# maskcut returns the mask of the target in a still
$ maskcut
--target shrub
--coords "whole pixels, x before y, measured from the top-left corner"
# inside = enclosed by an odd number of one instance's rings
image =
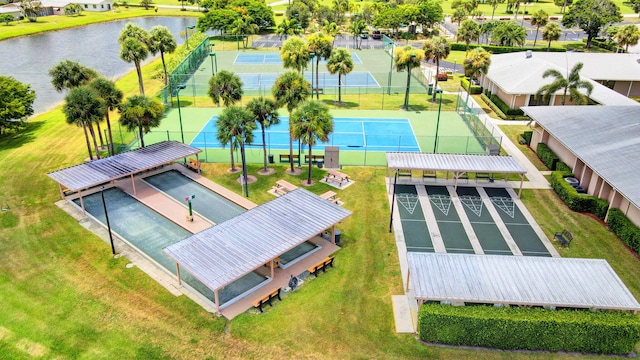
[[[564,179],[564,173],[555,170],[551,175],[551,185],[554,190],[568,207],[572,210],[578,212],[589,212],[601,219],[605,219],[609,205],[607,201],[594,196],[579,194],[571,184],[567,183]]]
[[[512,116],[524,116],[524,112],[523,111],[519,109],[515,109],[511,108],[502,101],[496,94],[492,94],[490,97],[491,101],[497,106],[498,106],[505,115]]]
[[[419,309],[418,330],[420,339],[429,342],[468,346],[477,346],[513,350],[575,351],[579,352],[605,354],[627,354],[633,351],[640,338],[640,317],[629,313],[610,311],[551,310],[536,308],[498,308],[491,306],[464,306],[460,307],[436,304],[425,304]]]
[[[637,253],[640,254],[640,229],[627,218],[621,210],[613,208],[608,211],[607,223],[612,230],[631,248]]]
[[[471,85],[469,79],[463,77],[462,79],[461,77],[461,86],[467,91],[471,93],[469,94],[481,94],[482,92],[482,87],[477,85]]]
[[[547,145],[543,143],[538,143],[536,151],[537,155],[546,166],[551,170],[556,170],[556,163],[560,160],[557,156]]]
[[[509,53],[514,52],[521,52],[525,51],[530,50],[534,52],[547,52],[547,47],[539,47],[541,46],[533,47],[515,47],[494,45],[480,44],[469,44],[469,49],[472,50],[477,47],[481,47],[489,52],[493,54]],[[466,43],[451,43],[451,49],[459,51],[466,51]],[[551,46],[548,52],[566,52],[566,48],[559,46]],[[511,20],[511,18],[507,18],[507,20]]]
[[[556,171],[561,172],[564,176],[565,177],[573,177],[572,169],[565,163],[561,161],[558,161],[556,164]]]
[[[518,140],[519,138],[519,143],[523,145],[530,145],[531,140],[532,136],[532,131],[524,131],[523,133],[519,135]],[[523,141],[521,142],[520,143],[520,138]]]

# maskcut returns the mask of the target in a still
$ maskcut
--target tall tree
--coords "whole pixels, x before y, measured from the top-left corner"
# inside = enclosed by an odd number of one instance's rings
[[[271,99],[260,97],[251,99],[245,107],[253,114],[254,121],[258,123],[261,127],[263,150],[263,158],[264,162],[263,173],[267,174],[267,160],[266,137],[266,129],[274,125],[279,124],[279,121],[276,102]]]
[[[536,92],[536,97],[542,96],[546,103],[547,101],[559,91],[562,89],[561,104],[565,105],[567,94],[569,94],[569,98],[575,105],[583,105],[588,103],[588,96],[590,96],[594,86],[589,82],[580,79],[579,73],[584,64],[580,62],[575,64],[566,79],[561,72],[555,69],[548,69],[543,74],[543,78],[551,77],[555,80],[551,83],[543,86]],[[579,89],[583,89],[586,91],[587,95],[582,94]]]
[[[333,131],[333,122],[332,117],[329,112],[329,108],[324,104],[315,100],[309,100],[304,103],[294,111],[290,120],[293,130],[293,139],[300,139],[303,145],[308,145],[309,149],[309,154],[307,185],[312,185],[312,147],[318,142],[329,142],[329,136]]]
[[[485,38],[486,43],[488,44],[494,30],[501,22],[500,20],[491,20],[487,21],[484,21],[481,26],[481,33]]]
[[[628,24],[619,28],[614,37],[617,42],[618,46],[624,46],[626,52],[628,52],[629,45],[637,45],[639,40],[640,35],[640,31],[635,24]]]
[[[301,32],[301,27],[299,23],[296,19],[283,19],[280,23],[276,28],[276,33],[279,37],[281,41],[283,37],[287,40],[289,35],[297,35]]]
[[[309,50],[307,44],[299,37],[295,36],[286,40],[283,45],[280,52],[280,56],[283,62],[283,67],[286,69],[294,69],[300,74],[307,66],[310,59]]]
[[[428,30],[433,28],[434,25],[443,21],[444,17],[442,6],[440,0],[419,0],[417,4],[418,11],[415,20],[416,24],[422,28],[422,33],[425,35],[429,34]]]
[[[223,145],[227,142],[234,144],[239,145],[241,152],[241,156],[243,175],[243,183],[245,190],[245,196],[248,196],[248,178],[246,165],[245,144],[251,144],[253,140],[253,132],[256,128],[253,115],[250,111],[242,107],[232,106],[224,109],[216,122],[218,130],[217,138]],[[233,161],[232,156],[232,171],[235,171]]]
[[[545,11],[541,9],[533,14],[531,18],[530,22],[532,26],[536,26],[536,33],[533,46],[535,47],[537,40],[538,34],[540,27],[545,27],[549,20],[549,18],[548,14]]]
[[[109,112],[117,109],[122,102],[123,98],[123,92],[119,89],[118,89],[113,81],[106,79],[102,77],[98,77],[91,81],[88,85],[91,88],[95,90],[98,95],[102,100],[102,103],[105,108],[105,116],[108,132],[110,150],[110,154],[114,156],[115,152],[113,142],[112,130],[111,128]],[[98,130],[100,133],[100,129],[98,126]]]
[[[141,143],[141,147],[145,147],[143,135],[153,128],[159,126],[164,113],[164,108],[161,102],[154,98],[143,95],[134,95],[126,99],[119,107],[120,117],[119,121],[122,126],[126,127],[128,131],[133,131],[138,130]]]
[[[587,36],[586,48],[591,48],[591,43],[593,38],[597,37],[600,32],[606,25],[622,21],[622,16],[619,8],[616,4],[609,0],[579,0],[570,6],[568,12],[562,16],[562,25],[566,27],[577,26],[581,28]]]
[[[276,102],[279,107],[286,106],[290,120],[292,113],[296,107],[309,97],[310,93],[310,83],[299,73],[288,71],[287,72],[279,76],[272,87],[272,94],[276,100]],[[291,128],[291,121],[289,121],[290,143],[290,172],[294,174],[293,151],[293,142]]]
[[[55,89],[59,92],[84,85],[85,85],[98,76],[98,73],[92,69],[84,66],[77,62],[70,60],[63,60],[49,70],[49,74],[52,78],[51,82]]]
[[[40,1],[34,0],[20,0],[20,9],[22,14],[24,18],[26,18],[31,22],[37,22],[37,19],[43,7],[42,6]]]
[[[209,79],[209,85],[208,94],[212,99],[215,104],[219,106],[221,102],[226,108],[241,100],[243,94],[243,90],[242,88],[243,84],[239,76],[227,70],[221,70]]]
[[[323,33],[316,33],[307,37],[308,49],[315,54],[316,69],[319,69],[319,64],[321,59],[327,60],[330,58],[333,48],[333,44],[334,38],[330,36]],[[316,88],[316,98],[319,99],[319,93],[317,89],[319,88],[319,71],[316,71],[315,83],[316,83],[315,90]]]
[[[141,62],[148,57],[149,51],[147,45],[149,42],[149,38],[148,34],[145,30],[134,24],[128,23],[120,33],[119,40],[121,49],[120,54],[120,58],[127,62],[133,62],[136,68],[139,85],[139,91],[141,95],[144,95],[144,85],[142,77]]]
[[[552,41],[556,41],[560,39],[562,32],[560,27],[557,23],[553,22],[550,22],[544,27],[542,32],[542,36],[544,40],[548,41],[548,45],[547,52],[550,50],[550,46]]]
[[[503,46],[512,46],[517,45],[521,46],[524,45],[526,38],[526,31],[524,28],[513,21],[504,21],[497,25],[494,29],[491,38],[491,42]]]
[[[362,40],[360,36],[361,32],[367,28],[367,27],[366,23],[362,20],[353,20],[349,28],[350,32],[351,32],[355,42],[355,48],[360,50],[361,46]]]
[[[0,135],[11,129],[21,126],[26,119],[34,113],[33,104],[36,97],[35,91],[31,89],[30,85],[21,83],[12,77],[0,76]]]
[[[449,55],[451,51],[451,46],[446,37],[435,37],[430,40],[426,41],[423,48],[425,54],[425,58],[427,61],[432,60],[436,63],[436,74],[439,74],[439,65],[440,59],[446,59]],[[435,76],[435,84],[432,101],[436,102],[436,93],[435,89],[439,88],[438,87],[438,76]]]
[[[456,35],[456,41],[463,41],[466,45],[466,52],[470,51],[469,50],[469,45],[472,41],[476,41],[480,38],[481,30],[480,26],[475,20],[470,19],[464,20],[458,29]]]
[[[168,76],[164,53],[173,53],[176,49],[177,45],[174,37],[168,28],[164,26],[159,25],[155,26],[150,30],[149,35],[148,47],[150,52],[154,55],[159,52],[161,56],[163,67],[165,86],[168,85]]]
[[[491,61],[490,57],[492,55],[481,47],[474,49],[468,54],[463,63],[466,75],[473,79],[473,78],[477,79],[479,75],[487,74]]]
[[[93,126],[93,124],[101,121],[104,116],[105,109],[97,93],[92,89],[86,86],[72,88],[65,98],[65,103],[62,110],[65,115],[67,123],[82,127],[85,133],[85,137],[90,160],[93,160],[92,151],[87,132],[88,128],[94,144],[97,159],[100,159],[100,154]]]
[[[238,35],[242,35],[242,40],[243,48],[247,48],[249,41],[248,35],[255,34],[259,31],[259,26],[253,23],[251,18],[236,17],[234,21],[231,26],[231,34]]]
[[[487,3],[492,7],[492,11],[491,20],[495,19],[494,18],[495,11],[498,5],[505,2],[507,0],[488,0]]]
[[[311,23],[311,19],[312,15],[310,9],[306,4],[301,1],[294,1],[291,5],[287,7],[285,14],[287,19],[291,20],[295,19],[302,29],[307,29]]]
[[[408,110],[408,100],[409,98],[411,70],[416,67],[419,67],[421,63],[425,56],[425,52],[422,50],[413,48],[413,47],[408,45],[403,47],[397,47],[394,51],[394,63],[398,71],[405,70],[407,71],[407,81],[405,97],[404,103],[405,105],[405,110]]]
[[[327,68],[330,74],[338,74],[338,93],[339,97],[338,99],[338,103],[341,103],[341,96],[342,76],[347,74],[351,72],[354,68],[353,59],[350,53],[345,49],[340,48],[333,51],[327,62]]]

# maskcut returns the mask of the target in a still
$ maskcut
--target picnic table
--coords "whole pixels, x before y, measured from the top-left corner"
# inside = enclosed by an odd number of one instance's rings
[[[348,182],[350,181],[350,177],[347,175],[343,173],[339,172],[335,170],[329,169],[327,174],[324,178],[326,182],[334,182],[339,184],[340,187],[345,182],[349,183]]]
[[[296,189],[298,187],[286,181],[281,179],[281,180],[276,181],[276,185],[272,188],[276,194],[283,195],[287,193]]]
[[[340,199],[338,198],[337,197],[337,193],[333,191],[328,191],[318,196],[324,199],[329,201],[337,205]]]

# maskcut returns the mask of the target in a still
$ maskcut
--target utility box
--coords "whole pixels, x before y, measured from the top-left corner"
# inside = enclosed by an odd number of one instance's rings
[[[333,146],[325,146],[324,162],[324,166],[329,169],[339,169],[340,165],[339,164],[339,147]]]

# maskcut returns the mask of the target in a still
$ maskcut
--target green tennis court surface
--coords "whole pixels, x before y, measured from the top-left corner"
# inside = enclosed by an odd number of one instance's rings
[[[426,186],[426,191],[441,233],[441,236],[447,252],[454,253],[475,253],[458,214],[452,203],[449,192],[445,186]]]
[[[406,245],[408,252],[434,252],[434,248],[429,233],[424,215],[415,186],[411,185],[396,185],[396,197],[397,207],[400,214],[401,222]]]
[[[457,187],[457,193],[478,240],[485,254],[498,255],[512,255],[511,250],[507,244],[489,212],[485,207],[481,198],[476,188],[470,187]]]
[[[486,193],[490,197],[491,201],[513,238],[523,255],[528,256],[551,256],[547,249],[522,213],[518,208],[509,193],[503,188],[485,188]]]

